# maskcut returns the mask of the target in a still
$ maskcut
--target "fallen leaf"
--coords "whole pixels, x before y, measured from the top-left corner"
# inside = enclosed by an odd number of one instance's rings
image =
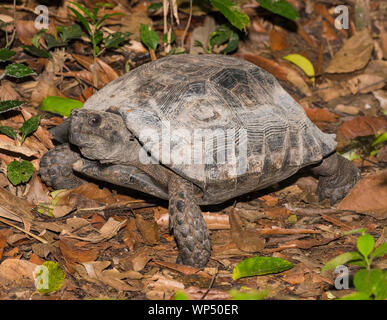
[[[377,134],[385,132],[387,129],[387,117],[383,116],[377,117],[365,116],[362,116],[346,121],[340,126],[339,131],[344,137],[348,139],[352,139],[361,136],[365,136]]]
[[[244,230],[242,227],[242,222],[240,218],[234,210],[230,212],[230,218],[231,236],[233,241],[237,246],[241,250],[247,252],[257,252],[262,251],[265,245],[265,239],[262,238],[260,232],[255,230]]]
[[[34,271],[38,265],[25,260],[14,259],[10,258],[3,261],[0,265],[0,284],[6,287],[15,287],[15,285],[19,285],[27,287],[35,287],[34,276]]]
[[[31,179],[31,181],[28,186],[30,186],[26,195],[25,196],[27,201],[31,203],[31,204],[38,205],[40,201],[41,202],[49,202],[50,200],[47,190],[45,191],[43,187],[43,185],[38,175],[35,173]]]
[[[334,114],[324,108],[312,108],[304,107],[305,112],[308,117],[312,122],[316,122],[320,121],[325,122],[336,122],[338,121],[338,117]]]
[[[152,262],[163,267],[166,267],[173,270],[181,273],[185,275],[199,275],[205,278],[211,279],[212,277],[207,273],[198,268],[192,267],[193,266],[184,265],[162,261],[155,260]]]
[[[62,254],[66,261],[71,264],[93,261],[97,259],[99,255],[100,248],[99,248],[94,245],[87,242],[81,241],[76,240],[61,236],[59,242],[59,247]]]
[[[287,41],[288,35],[286,31],[284,29],[280,28],[275,28],[275,27],[271,30],[270,35],[270,45],[273,51],[280,51],[285,49],[290,45]]]
[[[1,82],[0,89],[0,101],[11,100],[22,100],[20,95],[15,91],[11,82],[6,80],[2,80]]]
[[[275,219],[286,218],[290,215],[290,211],[287,208],[283,207],[275,207],[273,208],[265,208],[264,211],[265,215],[270,218]]]
[[[135,220],[137,228],[140,232],[144,238],[145,242],[150,245],[159,243],[160,239],[160,234],[159,229],[157,224],[154,220],[148,221],[150,220],[144,220],[144,218],[140,215],[136,215]]]
[[[343,200],[339,203],[338,208],[342,210],[350,210],[373,216],[375,219],[387,219],[387,171],[384,170],[380,173],[364,177],[355,185]]]
[[[357,33],[346,41],[341,49],[334,55],[325,71],[325,72],[330,73],[347,73],[355,71],[364,68],[367,64],[371,57],[372,52],[374,44],[372,38],[366,28],[362,31]]]

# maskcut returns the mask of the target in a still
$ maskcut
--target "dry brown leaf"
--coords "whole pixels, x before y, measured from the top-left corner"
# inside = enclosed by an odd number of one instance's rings
[[[361,179],[341,202],[339,203],[338,208],[342,210],[351,210],[365,214],[368,214],[378,219],[387,219],[387,171],[385,170],[378,174],[368,176]]]
[[[67,229],[63,229],[62,235],[71,238],[89,242],[96,243],[109,239],[116,235],[119,230],[126,224],[126,219],[120,222],[115,220],[111,217],[99,230],[94,228],[89,228],[91,232],[87,235],[84,235],[84,231],[80,237],[75,233],[72,232]]]
[[[6,287],[18,285],[22,285],[28,287],[35,287],[34,276],[34,272],[37,266],[36,264],[30,262],[25,260],[13,259],[10,258],[3,261],[0,265],[0,283]]]
[[[2,259],[4,248],[6,247],[7,243],[6,238],[1,235],[0,236],[0,260]]]
[[[0,101],[11,100],[21,100],[21,96],[15,91],[11,82],[6,80],[2,80],[1,82],[0,89]]]
[[[163,267],[165,267],[181,273],[185,275],[198,275],[205,278],[210,279],[213,277],[206,272],[194,267],[190,266],[173,263],[168,262],[164,261],[155,260],[152,262]]]
[[[140,215],[136,215],[135,220],[136,225],[138,230],[139,230],[143,237],[146,243],[151,245],[159,243],[160,239],[160,234],[159,229],[157,224],[154,220],[148,221],[150,220],[144,220],[144,218]]]
[[[34,174],[29,184],[30,188],[25,196],[26,200],[32,204],[37,205],[41,202],[46,202],[46,203],[50,201],[50,197],[48,195],[47,189],[44,188],[39,176],[36,174]]]
[[[387,60],[387,31],[383,25],[380,30],[380,37],[381,45],[383,53],[383,58]]]
[[[370,92],[383,88],[387,80],[387,78],[378,75],[370,74],[362,74],[352,78],[346,82],[345,86],[349,88],[349,89],[353,95],[357,94],[359,92],[363,94],[366,93]]]
[[[24,218],[32,219],[33,217],[32,212],[33,206],[25,200],[15,196],[10,192],[4,189],[0,188],[0,206],[5,210],[12,215],[16,215],[17,221]],[[3,216],[1,212],[0,216]]]
[[[72,264],[93,261],[98,258],[100,249],[94,245],[87,242],[81,241],[76,240],[61,236],[59,242],[59,247],[63,256],[68,263]]]
[[[123,261],[122,262],[126,267],[126,269],[130,269],[138,272],[139,271],[143,270],[144,268],[147,264],[152,258],[154,254],[154,249],[144,246],[133,252],[133,253],[134,254],[127,258]]]
[[[265,239],[262,238],[260,232],[256,230],[244,230],[242,227],[242,222],[240,218],[234,210],[230,212],[230,222],[231,236],[233,241],[237,246],[241,250],[247,252],[252,252],[250,253],[262,251],[265,245]]]
[[[372,53],[374,44],[372,38],[366,28],[362,32],[357,33],[346,41],[343,46],[334,56],[330,62],[325,72],[330,73],[346,73],[355,71],[364,68],[367,64],[371,57]]]
[[[290,211],[287,208],[283,207],[275,207],[273,208],[265,208],[264,211],[265,215],[273,219],[281,219],[286,218],[290,215]]]
[[[270,45],[273,51],[280,51],[285,49],[290,45],[287,41],[287,37],[288,37],[287,33],[284,29],[280,28],[273,28],[270,33]]]
[[[97,58],[97,65],[96,69],[98,77],[98,86],[101,87],[105,85],[119,77],[119,76],[115,70],[113,69],[101,59]],[[92,72],[93,58],[88,56],[84,56],[76,54],[72,54],[72,55],[77,62],[89,71]],[[77,74],[84,74],[83,72],[79,73],[78,71]],[[69,75],[69,71],[68,73],[62,73]],[[93,77],[90,79],[93,80]],[[89,74],[88,77],[90,76]]]
[[[337,116],[326,109],[316,108],[312,108],[304,107],[305,112],[309,119],[313,122],[320,122],[318,121],[327,122],[335,122],[339,121]]]
[[[348,139],[352,139],[361,136],[365,136],[377,134],[385,132],[387,129],[387,117],[383,116],[377,117],[364,116],[360,116],[345,122],[340,126],[339,131],[344,137]]]

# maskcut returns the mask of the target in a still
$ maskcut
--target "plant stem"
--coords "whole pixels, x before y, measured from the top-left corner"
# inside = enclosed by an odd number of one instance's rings
[[[16,0],[14,0],[13,3],[13,14],[14,22],[14,26],[11,38],[9,42],[8,41],[7,30],[6,33],[6,39],[7,37],[6,44],[6,48],[9,48],[14,40],[16,33]]]
[[[190,0],[190,8],[188,21],[182,36],[181,42],[181,46],[184,47],[185,38],[188,31],[189,27],[191,23],[192,16],[193,10],[193,2],[194,1]]]

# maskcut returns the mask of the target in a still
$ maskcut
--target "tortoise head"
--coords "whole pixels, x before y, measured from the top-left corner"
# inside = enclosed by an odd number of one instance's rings
[[[69,135],[69,139],[71,143],[79,147],[83,156],[89,159],[98,160],[102,163],[119,163],[128,162],[126,158],[127,154],[134,154],[129,150],[134,147],[137,142],[133,138],[120,115],[109,112],[77,109],[72,111],[70,118]]]

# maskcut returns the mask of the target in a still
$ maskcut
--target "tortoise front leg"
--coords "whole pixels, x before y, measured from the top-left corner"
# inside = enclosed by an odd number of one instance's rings
[[[75,175],[72,168],[72,165],[81,158],[80,154],[72,150],[69,144],[66,143],[61,145],[57,146],[44,154],[40,161],[40,166],[39,173],[42,179],[47,185],[52,187],[55,189],[68,189],[77,187],[87,182],[81,178]]]
[[[211,244],[208,230],[199,206],[194,196],[194,185],[186,180],[175,175],[170,178],[168,187],[169,191],[169,203],[170,227],[173,231],[178,247],[178,254],[177,263],[202,268],[207,264],[211,254]]]
[[[166,190],[151,177],[147,174],[135,167],[123,165],[100,164],[98,161],[93,161],[82,158],[73,164],[73,169],[85,176],[99,180],[109,182],[113,184],[136,190],[164,199],[168,199],[168,194]]]

